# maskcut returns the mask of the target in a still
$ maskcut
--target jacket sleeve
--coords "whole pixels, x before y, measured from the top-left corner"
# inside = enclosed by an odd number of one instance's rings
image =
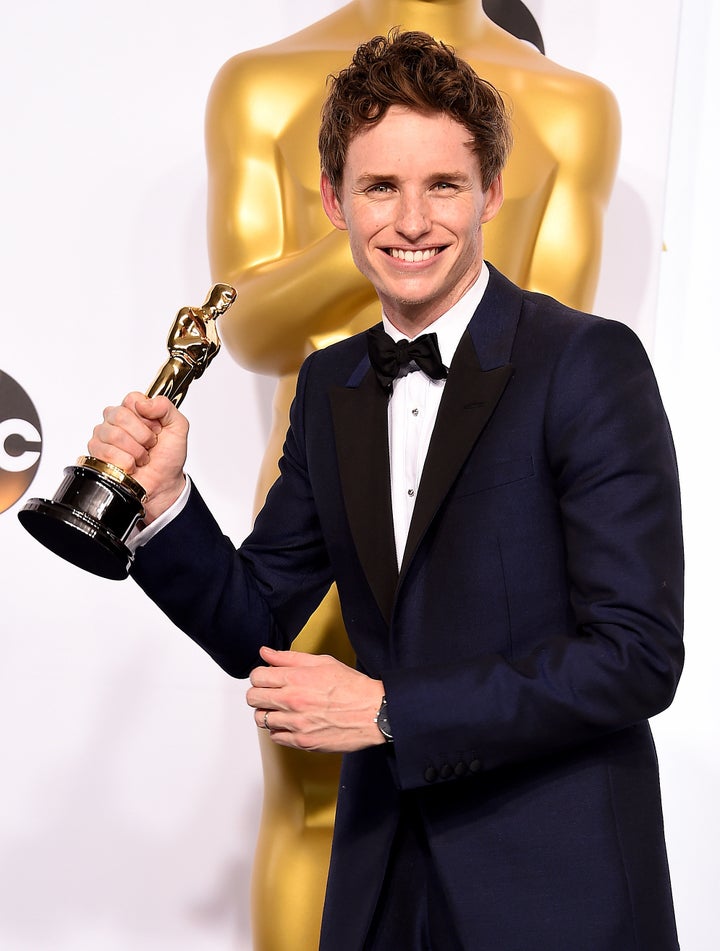
[[[534,649],[524,656],[480,655],[474,661],[386,672],[383,676],[393,731],[398,780],[403,789],[422,785],[444,767],[447,779],[514,764],[569,749],[642,721],[666,708],[673,698],[683,661],[682,632],[683,565],[678,474],[670,431],[647,355],[633,333],[622,324],[598,320],[581,324],[550,369],[544,422],[544,446],[553,476],[564,541],[570,629],[538,631]],[[465,764],[457,773],[448,767]]]
[[[279,473],[249,537],[237,551],[230,540],[223,534],[194,486],[185,509],[137,553],[131,573],[134,579],[171,620],[214,658],[232,676],[245,677],[259,662],[258,651],[264,644],[280,649],[288,647],[329,588],[332,579],[326,549],[321,535],[305,462],[303,405],[311,356],[301,370]]]

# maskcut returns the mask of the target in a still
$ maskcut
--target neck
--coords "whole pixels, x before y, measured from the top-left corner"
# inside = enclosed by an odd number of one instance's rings
[[[483,30],[492,28],[490,19],[483,10],[481,0],[356,0],[370,31],[383,30],[383,24],[390,26],[397,25],[404,29],[420,30],[440,38],[454,45],[459,45],[472,34],[477,38],[477,34]]]

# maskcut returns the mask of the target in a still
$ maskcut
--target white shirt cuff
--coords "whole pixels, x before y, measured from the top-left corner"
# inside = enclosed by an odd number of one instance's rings
[[[188,500],[191,489],[191,479],[186,474],[184,488],[177,500],[147,527],[140,529],[134,529],[130,536],[126,541],[126,545],[133,553],[148,542],[182,512]]]

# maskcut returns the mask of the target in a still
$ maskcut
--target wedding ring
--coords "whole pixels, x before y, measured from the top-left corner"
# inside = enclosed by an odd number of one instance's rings
[[[265,711],[263,719],[263,727],[264,729],[269,731],[270,729],[268,722],[268,717],[269,711]]]

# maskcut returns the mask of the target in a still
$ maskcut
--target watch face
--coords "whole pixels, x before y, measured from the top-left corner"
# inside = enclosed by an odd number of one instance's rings
[[[393,741],[387,709],[387,702],[384,697],[376,718],[376,723],[380,731],[389,743]]]

